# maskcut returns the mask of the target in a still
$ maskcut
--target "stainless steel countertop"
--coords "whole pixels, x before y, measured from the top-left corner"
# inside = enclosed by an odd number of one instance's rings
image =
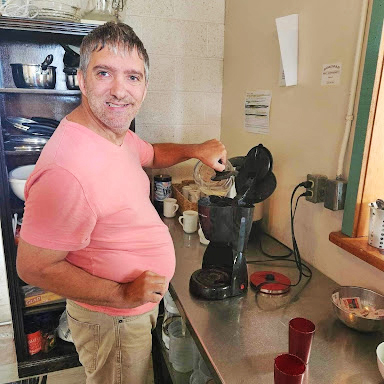
[[[201,245],[197,233],[191,235],[185,234],[176,219],[164,219],[164,223],[168,226],[173,239],[176,253],[176,272],[171,282],[170,291],[192,334],[204,358],[214,370],[214,378],[217,383],[236,384],[246,383],[269,384],[273,383],[274,357],[288,351],[288,324],[290,319],[296,317],[306,317],[315,323],[316,329],[310,360],[304,383],[349,384],[378,384],[383,382],[376,363],[376,346],[384,340],[384,334],[380,333],[363,334],[348,328],[334,316],[331,301],[331,293],[339,285],[311,266],[313,276],[310,282],[305,278],[285,296],[276,297],[255,293],[250,286],[245,296],[216,301],[205,301],[194,298],[189,291],[189,278],[195,270],[200,269],[205,246]],[[293,263],[269,262],[257,265],[248,265],[249,275],[256,270],[272,270],[283,273],[290,277],[293,283],[297,281],[298,272]],[[286,253],[286,249],[266,236],[263,240],[263,250],[277,256]],[[255,260],[266,260],[256,245],[251,242],[246,253],[248,261]]]

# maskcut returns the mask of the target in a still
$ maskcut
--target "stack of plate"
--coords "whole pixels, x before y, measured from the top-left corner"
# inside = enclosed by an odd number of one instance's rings
[[[80,8],[76,7],[57,1],[35,0],[30,0],[30,5],[37,8],[37,19],[43,19],[58,20],[78,22],[81,17]]]

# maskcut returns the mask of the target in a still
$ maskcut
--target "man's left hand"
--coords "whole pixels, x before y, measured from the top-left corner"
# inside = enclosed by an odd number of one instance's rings
[[[210,167],[218,171],[222,171],[225,169],[225,165],[227,160],[227,152],[224,145],[220,141],[213,139],[198,145],[197,144],[196,157],[200,160],[205,164]]]

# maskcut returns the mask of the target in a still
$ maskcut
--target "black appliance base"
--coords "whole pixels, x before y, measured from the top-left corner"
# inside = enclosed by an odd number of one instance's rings
[[[218,268],[204,268],[194,272],[191,276],[189,284],[190,291],[195,297],[210,300],[220,300],[231,297],[241,295],[247,291],[247,283],[244,287],[243,291],[234,293],[231,284],[231,273],[230,273],[224,269]]]

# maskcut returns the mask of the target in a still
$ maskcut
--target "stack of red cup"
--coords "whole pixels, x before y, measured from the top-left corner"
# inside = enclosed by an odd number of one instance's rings
[[[294,318],[289,323],[289,353],[280,355],[275,358],[274,371],[274,384],[301,384],[303,383],[306,367],[309,361],[310,353],[315,330],[315,325],[310,320],[303,318]]]

